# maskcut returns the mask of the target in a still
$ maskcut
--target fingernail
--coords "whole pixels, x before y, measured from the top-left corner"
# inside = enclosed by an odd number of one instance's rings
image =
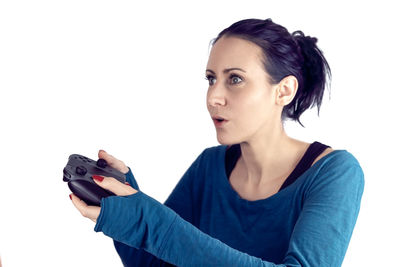
[[[105,152],[107,151],[101,149],[100,151]]]
[[[125,182],[125,184],[130,186],[131,185],[127,182]]]
[[[72,194],[69,195],[69,196],[72,201],[72,195],[71,197]]]
[[[93,175],[92,178],[100,182],[102,182],[104,178],[104,177],[97,175]]]

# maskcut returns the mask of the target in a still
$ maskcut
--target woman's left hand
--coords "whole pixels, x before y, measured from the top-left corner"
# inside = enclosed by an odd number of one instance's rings
[[[124,184],[112,177],[107,177],[94,175],[93,178],[96,184],[103,188],[108,190],[119,196],[125,196],[134,194],[138,192],[137,190],[133,188],[128,184]],[[88,206],[85,202],[80,199],[74,194],[72,193],[70,197],[73,203],[83,216],[90,219],[96,223],[98,217],[100,213],[101,207],[95,206]]]

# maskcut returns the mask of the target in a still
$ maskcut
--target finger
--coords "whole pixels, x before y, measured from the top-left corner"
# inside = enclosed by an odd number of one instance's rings
[[[106,151],[102,150],[99,150],[98,155],[98,157],[103,159],[107,161],[110,165],[116,161],[118,160],[110,154],[109,155]]]
[[[98,157],[104,159],[111,167],[116,169],[125,174],[129,171],[129,170],[123,161],[119,160],[110,154],[103,150],[99,150],[98,155]]]
[[[101,187],[110,191],[119,196],[125,196],[129,195],[134,194],[138,191],[130,186],[131,185],[124,184],[112,177],[106,177],[95,175],[92,176],[96,184],[97,184]]]
[[[70,196],[73,204],[78,210],[81,214],[83,216],[92,220],[92,221],[96,222],[97,219],[100,213],[100,209],[102,208],[95,206],[89,206],[82,200],[72,193]]]

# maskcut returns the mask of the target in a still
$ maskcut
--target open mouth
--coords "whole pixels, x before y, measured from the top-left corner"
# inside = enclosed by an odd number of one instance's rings
[[[213,119],[215,126],[220,127],[221,127],[227,123],[228,121],[222,118],[213,118]]]

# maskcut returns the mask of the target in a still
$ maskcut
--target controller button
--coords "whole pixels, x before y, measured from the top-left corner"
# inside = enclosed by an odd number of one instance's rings
[[[105,168],[107,166],[107,162],[103,159],[98,159],[96,164],[98,167]]]
[[[86,174],[87,173],[87,169],[83,166],[77,166],[76,168],[76,172],[78,175],[82,175],[82,176]]]
[[[64,167],[63,174],[64,174],[63,177],[63,181],[67,182],[70,181],[71,177],[71,174],[67,172],[65,168]]]

